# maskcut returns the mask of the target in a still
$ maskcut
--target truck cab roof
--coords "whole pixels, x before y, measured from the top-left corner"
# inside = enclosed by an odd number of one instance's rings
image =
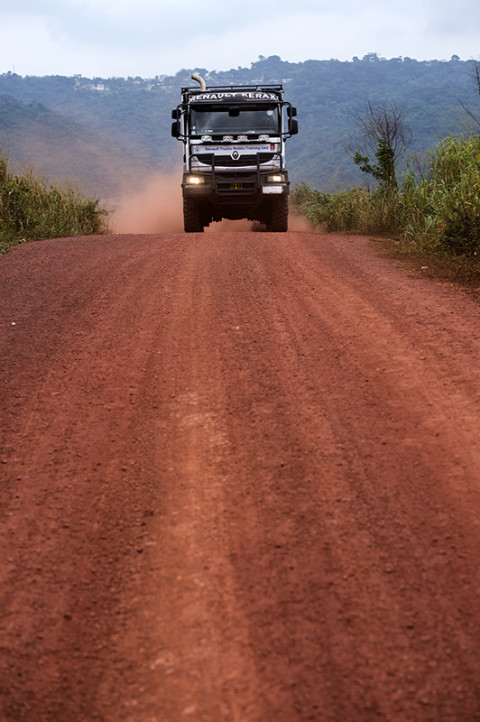
[[[281,102],[283,97],[283,85],[236,86],[212,86],[208,87],[204,90],[197,87],[188,87],[182,88],[182,97],[183,103],[228,103],[271,102]]]

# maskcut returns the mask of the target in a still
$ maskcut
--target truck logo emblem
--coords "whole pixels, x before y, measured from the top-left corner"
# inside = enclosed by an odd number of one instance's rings
[[[239,158],[239,153],[236,149],[234,152],[233,150],[232,157],[235,161],[236,160]]]

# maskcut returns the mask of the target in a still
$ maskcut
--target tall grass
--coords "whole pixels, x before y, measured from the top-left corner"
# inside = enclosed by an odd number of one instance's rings
[[[62,190],[48,185],[45,181],[35,178],[33,174],[14,175],[9,172],[7,161],[0,156],[0,252],[5,252],[11,246],[20,242],[78,235],[100,234],[106,232],[107,228],[106,218],[108,213],[99,206],[99,201],[88,199],[70,189]]]
[[[310,188],[304,184],[297,185],[293,194],[294,203],[315,226],[319,225],[328,231],[350,231],[388,235],[402,240],[414,249],[449,256],[480,257],[480,137],[458,139],[447,138],[432,152],[426,173],[419,175],[409,169],[397,189],[378,188],[372,191],[357,188],[331,195]]]

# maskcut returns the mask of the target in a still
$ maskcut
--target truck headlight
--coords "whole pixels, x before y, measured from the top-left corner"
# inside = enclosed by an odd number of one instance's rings
[[[285,182],[285,176],[282,174],[277,174],[273,175],[267,176],[267,182],[270,183],[281,183]]]
[[[201,185],[205,183],[205,179],[203,176],[195,175],[190,175],[185,178],[185,183],[188,185],[196,186],[197,185]]]

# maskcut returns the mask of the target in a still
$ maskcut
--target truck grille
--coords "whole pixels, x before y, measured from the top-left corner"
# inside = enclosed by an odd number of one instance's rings
[[[234,196],[239,202],[241,197],[246,197],[254,195],[258,192],[258,183],[257,174],[221,173],[215,173],[215,184],[216,190],[219,196],[229,197]]]
[[[215,167],[226,167],[230,168],[250,166],[257,166],[257,161],[261,164],[273,162],[272,161],[276,155],[273,153],[262,153],[258,154],[241,155],[238,159],[234,159],[227,155],[219,156],[215,156]],[[214,159],[214,154],[202,154],[196,156],[196,160],[202,164],[212,166]]]

